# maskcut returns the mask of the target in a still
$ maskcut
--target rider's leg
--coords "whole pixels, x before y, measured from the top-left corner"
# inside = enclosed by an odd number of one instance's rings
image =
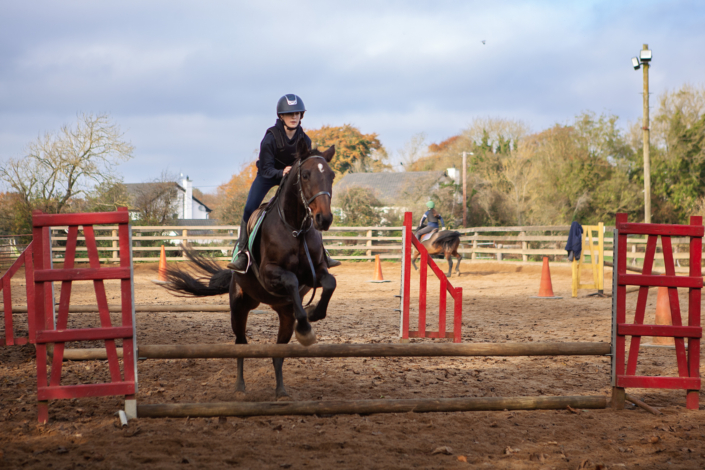
[[[342,263],[340,261],[332,259],[330,256],[329,252],[324,247],[325,257],[327,265],[330,268],[340,266]]]
[[[430,225],[427,225],[427,226],[416,232],[416,238],[420,240],[423,235],[430,232],[436,228]]]
[[[227,265],[228,269],[241,273],[245,273],[248,267],[247,244],[247,224],[251,215],[259,206],[269,190],[278,184],[270,180],[263,178],[258,175],[255,179],[250,189],[245,207],[237,244],[234,250],[234,254],[233,261]]]

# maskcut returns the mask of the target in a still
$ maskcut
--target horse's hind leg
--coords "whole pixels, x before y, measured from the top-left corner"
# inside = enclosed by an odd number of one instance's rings
[[[449,279],[452,275],[452,270],[453,264],[450,252],[446,252],[445,255],[449,265],[448,273],[446,275]]]
[[[279,316],[279,330],[277,340],[277,344],[287,344],[290,340],[293,334],[295,321],[293,312],[294,310],[292,305],[281,306],[273,307]],[[272,358],[275,373],[276,385],[276,396],[277,400],[284,400],[291,399],[285,388],[283,380],[283,358]]]
[[[456,270],[456,272],[459,276],[460,274],[460,270],[459,270],[461,259],[462,261],[462,255],[459,254],[456,249],[453,254],[457,259]]]
[[[418,268],[416,264],[416,261],[420,255],[420,252],[416,251],[414,251],[411,261],[413,266],[415,270],[418,270]]]
[[[231,285],[230,294],[231,323],[233,331],[236,337],[236,344],[247,344],[246,332],[246,328],[249,311],[255,308],[260,303],[255,300],[244,293],[237,284],[233,281]],[[244,370],[244,358],[237,358],[237,365],[236,394],[241,395],[245,393]]]

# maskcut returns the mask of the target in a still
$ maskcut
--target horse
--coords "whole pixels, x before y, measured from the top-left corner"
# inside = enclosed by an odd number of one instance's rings
[[[442,253],[447,260],[449,265],[449,269],[446,276],[451,278],[453,265],[451,256],[457,257],[456,274],[460,274],[459,268],[462,257],[457,251],[460,243],[460,233],[456,231],[436,231],[427,239],[421,242],[427,250],[430,255]],[[419,251],[415,249],[412,258],[412,264],[417,271],[416,260],[420,255]]]
[[[248,313],[262,303],[270,305],[280,318],[276,344],[288,344],[294,332],[301,345],[308,346],[317,341],[310,323],[325,319],[332,294],[336,288],[336,280],[328,271],[321,233],[329,229],[334,218],[331,210],[332,186],[335,175],[329,164],[335,153],[334,145],[321,153],[318,149],[310,150],[301,138],[297,144],[297,157],[289,173],[282,181],[276,195],[267,205],[263,205],[250,217],[249,232],[260,211],[265,212],[251,250],[250,267],[244,275],[222,268],[215,262],[199,255],[188,246],[184,247],[185,254],[200,275],[173,266],[167,269],[167,289],[181,296],[209,296],[229,293],[231,322],[236,344],[247,344],[246,331]],[[291,400],[283,381],[283,358],[273,358],[276,382],[276,400]],[[245,397],[244,360],[240,357],[237,362],[236,396]],[[317,287],[322,287],[319,302],[311,304]],[[308,305],[304,307],[302,299],[313,288]]]

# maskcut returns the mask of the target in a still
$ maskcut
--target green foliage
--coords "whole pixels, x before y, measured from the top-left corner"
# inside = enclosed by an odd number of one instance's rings
[[[340,225],[349,226],[377,226],[381,224],[382,215],[380,210],[382,203],[377,199],[372,191],[368,188],[357,186],[352,186],[336,193],[333,205],[340,208],[342,212],[341,220],[336,222]]]

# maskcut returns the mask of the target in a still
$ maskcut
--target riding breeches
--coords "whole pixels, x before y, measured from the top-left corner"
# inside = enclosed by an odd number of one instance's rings
[[[248,195],[243,214],[243,220],[247,223],[252,214],[261,204],[264,198],[271,188],[279,185],[280,181],[263,177],[258,174],[253,182]]]
[[[419,239],[424,235],[434,230],[439,228],[430,224],[425,227],[421,229],[416,232],[416,237]]]

